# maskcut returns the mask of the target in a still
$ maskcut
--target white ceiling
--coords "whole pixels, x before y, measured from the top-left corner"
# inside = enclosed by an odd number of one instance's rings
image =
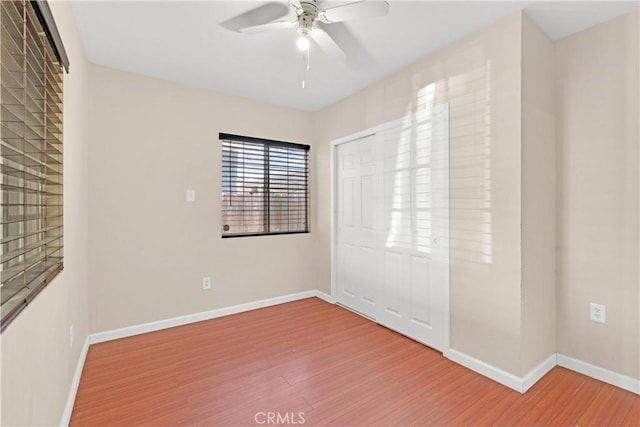
[[[303,63],[301,53],[297,50],[295,29],[281,30],[253,35],[235,33],[220,27],[219,23],[265,2],[237,1],[75,1],[73,7],[89,61],[98,64],[279,105],[310,111],[316,111],[353,93],[466,35],[470,34],[522,9],[553,39],[559,39],[637,8],[639,1],[578,2],[574,1],[499,1],[491,2],[469,1],[390,1],[389,16],[346,22],[341,30],[351,32],[354,40],[366,54],[352,59],[355,69],[346,62],[329,59],[315,44],[311,48],[311,69],[306,79],[306,88],[302,89]]]

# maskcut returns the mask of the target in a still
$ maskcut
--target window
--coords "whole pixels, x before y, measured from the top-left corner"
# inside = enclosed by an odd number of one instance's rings
[[[304,233],[309,231],[308,218],[309,203],[308,180],[308,158],[309,146],[220,133],[219,137],[222,143],[222,237],[229,237],[297,233]]]
[[[0,330],[4,329],[63,268],[63,238],[62,91],[62,67],[68,68],[69,64],[47,3],[43,1],[1,1],[0,6],[0,91],[0,223],[2,230],[0,245],[0,283],[1,311]]]

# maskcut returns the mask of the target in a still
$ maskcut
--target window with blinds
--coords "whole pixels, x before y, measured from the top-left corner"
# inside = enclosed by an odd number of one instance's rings
[[[309,208],[308,169],[308,160],[309,146],[220,133],[219,137],[222,143],[222,237],[230,237],[298,233],[309,232],[308,215]]]
[[[2,231],[0,243],[0,264],[1,330],[63,269],[63,223],[62,68],[68,68],[68,61],[47,4],[42,1],[1,1],[0,6],[0,194],[1,201],[0,220]]]

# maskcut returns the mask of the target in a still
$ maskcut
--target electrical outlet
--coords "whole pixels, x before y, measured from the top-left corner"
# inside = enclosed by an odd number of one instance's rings
[[[202,280],[202,289],[205,290],[211,289],[211,278],[209,277],[204,277]]]
[[[73,347],[74,341],[74,328],[72,323],[69,328],[69,336],[70,348]]]
[[[187,189],[186,192],[186,201],[189,202],[195,202],[196,198],[195,190],[191,189]]]
[[[594,303],[590,303],[590,320],[595,322],[602,323],[606,323],[606,306],[604,305]]]

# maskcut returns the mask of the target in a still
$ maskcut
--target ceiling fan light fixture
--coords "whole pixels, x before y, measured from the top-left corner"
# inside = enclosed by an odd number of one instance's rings
[[[309,38],[305,35],[300,35],[297,40],[297,46],[300,51],[305,52],[309,50],[310,43]]]
[[[334,59],[341,60],[346,59],[347,54],[340,45],[349,44],[349,33],[336,26],[336,32],[330,34],[324,29],[324,25],[340,23],[354,19],[388,15],[389,0],[348,0],[336,6],[332,1],[318,0],[288,0],[289,10],[286,5],[287,0],[276,2],[272,0],[268,0],[269,2],[221,23],[223,27],[240,33],[255,34],[269,30],[297,28],[298,37],[296,43],[298,49],[307,63],[305,68],[309,70],[310,37],[314,40],[314,49],[318,48]],[[295,12],[295,16],[290,12]]]

